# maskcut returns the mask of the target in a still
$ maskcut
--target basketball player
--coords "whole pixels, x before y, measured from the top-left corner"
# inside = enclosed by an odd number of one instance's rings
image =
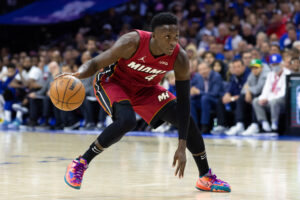
[[[125,134],[136,126],[135,112],[139,114],[147,123],[153,127],[157,127],[166,121],[178,127],[178,147],[175,153],[173,161],[173,167],[176,167],[175,176],[183,177],[186,164],[186,147],[191,152],[193,156],[199,171],[199,177],[196,184],[196,188],[200,190],[222,192],[231,192],[229,184],[217,178],[212,172],[208,165],[203,138],[195,123],[190,116],[190,81],[189,62],[186,53],[178,44],[179,30],[178,22],[176,16],[170,13],[160,13],[153,17],[151,24],[153,32],[149,32],[138,30],[133,31],[122,36],[116,42],[111,48],[87,62],[80,67],[79,71],[72,75],[78,78],[83,79],[92,76],[97,72],[94,83],[95,94],[100,104],[113,119],[113,123],[106,128],[90,146],[87,151],[69,164],[65,176],[65,182],[70,186],[76,189],[80,189],[83,175],[92,159],[113,144],[119,141]],[[177,98],[165,89],[158,85],[166,72],[174,69],[175,74]],[[101,68],[106,67],[103,73],[98,72]]]

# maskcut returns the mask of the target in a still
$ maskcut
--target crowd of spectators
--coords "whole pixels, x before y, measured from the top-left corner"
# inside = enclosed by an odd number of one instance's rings
[[[261,131],[268,132],[278,131],[280,115],[285,113],[286,74],[300,73],[300,2],[296,0],[274,1],[262,1],[230,0],[220,1],[208,0],[180,1],[143,0],[133,1],[98,15],[88,17],[72,34],[68,33],[68,39],[63,35],[40,44],[37,48],[16,53],[12,48],[1,47],[0,68],[0,96],[2,128],[19,128],[22,124],[28,127],[62,129],[88,129],[101,128],[109,124],[107,116],[97,103],[93,94],[92,77],[83,81],[86,88],[86,99],[80,108],[71,112],[60,111],[51,104],[48,91],[53,77],[62,72],[75,72],[81,64],[109,48],[117,38],[135,28],[149,30],[149,22],[154,14],[163,11],[169,11],[175,14],[179,20],[180,33],[179,44],[186,50],[190,60],[191,74],[191,113],[202,132],[216,134],[224,133],[228,135],[252,135]],[[169,72],[162,84],[175,94],[174,72]],[[138,129],[148,129],[143,124]]]

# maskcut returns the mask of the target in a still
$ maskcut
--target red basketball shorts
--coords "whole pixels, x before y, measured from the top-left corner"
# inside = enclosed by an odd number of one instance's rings
[[[171,105],[171,102],[175,102],[176,97],[166,89],[158,85],[146,87],[126,87],[126,83],[122,83],[112,80],[106,81],[106,75],[102,76],[96,75],[94,82],[94,91],[99,103],[108,114],[113,118],[113,104],[119,102],[127,100],[130,102],[135,112],[139,115],[150,125],[155,128],[159,126],[162,122],[158,117],[165,109]]]

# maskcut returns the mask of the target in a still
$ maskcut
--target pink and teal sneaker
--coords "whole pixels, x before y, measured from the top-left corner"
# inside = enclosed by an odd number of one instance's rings
[[[199,190],[205,191],[220,192],[231,192],[231,188],[229,184],[219,179],[217,179],[216,175],[212,173],[211,169],[209,169],[208,173],[207,173],[204,175],[199,177],[196,183],[196,188]]]
[[[83,177],[85,171],[88,167],[87,161],[80,156],[74,160],[68,165],[64,179],[66,183],[66,184],[75,189],[80,189],[82,181],[82,177]]]

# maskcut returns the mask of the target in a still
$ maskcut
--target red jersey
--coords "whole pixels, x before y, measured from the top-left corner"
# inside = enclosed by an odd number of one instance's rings
[[[135,54],[129,59],[120,59],[114,68],[113,75],[109,78],[122,84],[122,81],[126,86],[130,85],[133,90],[132,86],[133,87],[140,86],[144,87],[156,85],[161,81],[164,76],[166,72],[172,70],[176,59],[179,52],[179,44],[177,44],[172,54],[173,55],[166,55],[155,58],[151,53],[149,48],[151,36],[151,32],[136,30],[140,37],[139,45],[137,49]]]

